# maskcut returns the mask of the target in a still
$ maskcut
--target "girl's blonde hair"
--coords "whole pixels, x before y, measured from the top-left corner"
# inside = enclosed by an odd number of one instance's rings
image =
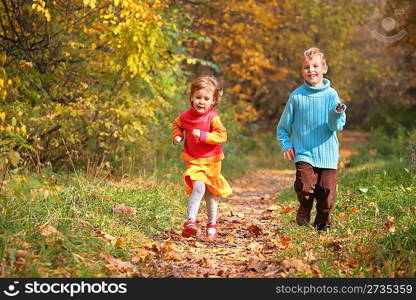
[[[302,65],[305,59],[308,58],[310,59],[315,55],[319,56],[321,58],[322,64],[324,67],[328,67],[326,60],[326,58],[322,50],[318,49],[320,48],[312,47],[314,48],[310,48],[305,51],[304,50],[303,56],[302,56],[300,61],[301,65]]]
[[[222,86],[219,81],[215,76],[211,75],[203,75],[194,79],[191,83],[190,93],[189,97],[191,101],[191,99],[195,92],[199,90],[204,88],[213,90],[214,104],[214,106],[218,105],[221,101],[221,98],[223,94],[223,90]]]

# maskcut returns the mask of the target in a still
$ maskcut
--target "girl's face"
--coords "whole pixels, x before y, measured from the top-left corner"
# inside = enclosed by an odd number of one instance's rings
[[[208,111],[215,104],[214,97],[214,93],[213,89],[206,88],[202,88],[194,92],[194,93],[191,98],[192,107],[199,113],[204,113]]]
[[[323,75],[327,73],[327,66],[323,64],[321,57],[317,55],[314,55],[310,58],[305,58],[302,62],[302,75],[305,80],[312,86],[315,87],[319,87],[323,86]]]

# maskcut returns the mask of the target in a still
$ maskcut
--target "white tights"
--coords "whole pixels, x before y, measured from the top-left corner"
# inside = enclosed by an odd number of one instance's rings
[[[188,200],[188,215],[187,219],[191,221],[195,221],[199,208],[202,197],[204,197],[206,201],[208,218],[208,222],[213,225],[216,224],[217,214],[217,210],[218,206],[215,200],[215,196],[207,189],[205,183],[200,181],[193,181],[193,191],[191,195]]]

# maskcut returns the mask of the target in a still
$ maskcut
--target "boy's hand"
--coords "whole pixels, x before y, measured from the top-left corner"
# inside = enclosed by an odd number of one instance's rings
[[[289,149],[283,152],[284,159],[290,160],[294,160],[295,156],[294,148],[289,148]]]
[[[193,129],[192,132],[193,135],[199,139],[201,134],[199,129]]]
[[[338,103],[336,107],[336,112],[340,113],[345,111],[346,109],[346,105],[344,104]]]
[[[173,144],[175,145],[179,144],[182,140],[183,139],[179,136],[175,136],[173,140]]]

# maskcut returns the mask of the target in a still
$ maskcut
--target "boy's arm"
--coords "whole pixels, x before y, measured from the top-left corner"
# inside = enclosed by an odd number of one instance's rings
[[[218,115],[211,119],[212,131],[213,132],[210,132],[200,131],[200,141],[205,143],[208,144],[220,144],[226,142],[227,138],[227,135],[226,130],[221,121],[219,116]]]
[[[287,104],[286,105],[282,114],[276,130],[276,138],[280,143],[282,153],[283,152],[284,152],[290,148],[294,148],[291,142],[290,141],[291,132],[293,120],[293,102],[292,97],[290,97]]]
[[[344,126],[346,122],[346,116],[345,112],[346,110],[346,105],[341,103],[337,94],[336,95],[336,101],[329,113],[328,116],[328,126],[331,131],[342,131]]]
[[[173,127],[173,141],[175,145],[175,141],[176,137],[180,137],[180,140],[183,140],[184,136],[183,132],[182,125],[180,118],[181,117],[177,117],[174,121],[172,125]]]

